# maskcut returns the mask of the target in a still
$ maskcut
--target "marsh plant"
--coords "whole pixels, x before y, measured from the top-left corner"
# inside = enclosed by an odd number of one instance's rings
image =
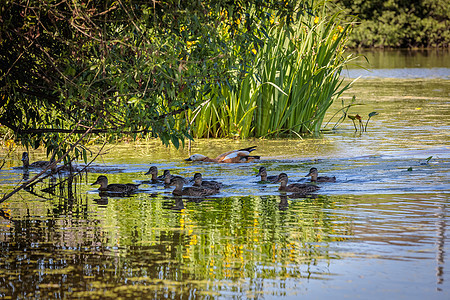
[[[353,96],[349,104],[345,103],[344,99],[341,100],[342,107],[334,113],[325,125],[325,127],[340,113],[342,114],[335,123],[332,129],[334,130],[347,119],[350,119],[352,122],[356,133],[358,130],[362,133],[367,131],[368,124],[371,118],[378,115],[379,113],[375,111],[371,112],[367,115],[367,119],[364,124],[363,118],[357,113],[353,115],[349,113],[350,108],[361,105],[364,105],[360,103],[356,103],[356,96]],[[358,126],[355,124],[358,123]]]
[[[346,43],[352,28],[352,22],[344,23],[341,14],[328,15],[323,2],[310,10],[303,10],[290,20],[278,18],[274,13],[268,11],[266,17],[260,20],[260,40],[247,44],[247,51],[236,50],[236,67],[229,70],[233,74],[226,83],[211,88],[210,98],[189,115],[193,137],[265,137],[284,136],[290,134],[317,133],[321,128],[325,113],[330,106],[351,84],[343,84],[340,72],[353,57],[344,53]],[[246,17],[242,17],[241,25],[245,28]],[[235,47],[243,47],[236,43]],[[225,34],[230,34],[225,30]]]

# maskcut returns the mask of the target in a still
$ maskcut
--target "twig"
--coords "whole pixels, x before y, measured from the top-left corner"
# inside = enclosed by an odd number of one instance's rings
[[[94,127],[98,120],[93,124],[95,125],[92,126],[87,130],[85,132],[72,146],[62,157],[60,157],[58,161],[53,162],[49,164],[39,173],[32,178],[13,190],[13,191],[5,195],[4,195],[2,199],[0,199],[0,203],[4,202],[6,200],[19,191],[29,186],[43,174],[57,163],[64,159],[85,137]],[[55,154],[55,152],[52,157],[53,158]]]

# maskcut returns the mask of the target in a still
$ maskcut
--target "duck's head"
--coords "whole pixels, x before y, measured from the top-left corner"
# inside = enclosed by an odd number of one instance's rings
[[[157,167],[155,166],[151,166],[148,171],[148,172],[143,175],[149,175],[149,174],[153,175],[157,175],[158,171]]]
[[[207,159],[207,157],[201,154],[194,154],[189,157],[190,158],[185,159],[185,161],[203,161],[206,157]]]
[[[170,174],[171,176],[170,171],[171,170],[164,170],[163,174],[164,178],[168,178],[169,177],[170,179]]]
[[[184,184],[184,180],[182,178],[176,177],[172,179],[171,179],[169,184],[170,186],[174,186],[178,189],[181,189],[182,188]]]
[[[108,184],[108,180],[106,176],[102,175],[100,176],[99,176],[95,182],[90,185],[95,185],[100,184],[102,186],[107,186]]]
[[[288,181],[288,177],[286,173],[280,173],[278,176],[277,182],[282,182],[287,183]]]
[[[267,175],[267,172],[265,167],[263,166],[259,168],[259,171],[257,175],[255,176]]]
[[[195,173],[194,175],[194,179],[195,183],[201,183],[202,181],[202,174],[200,173]]]
[[[316,176],[318,175],[318,171],[317,168],[313,167],[314,168],[311,168],[309,172],[305,177],[312,176]]]
[[[28,152],[23,152],[22,157],[22,159],[20,160],[24,161],[29,160],[29,157]]]

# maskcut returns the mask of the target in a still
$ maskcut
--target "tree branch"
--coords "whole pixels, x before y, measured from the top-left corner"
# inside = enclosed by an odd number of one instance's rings
[[[6,200],[19,191],[29,186],[43,174],[48,170],[55,164],[59,162],[65,158],[86,136],[93,128],[94,127],[96,122],[95,121],[94,126],[93,126],[84,131],[84,133],[72,146],[63,156],[59,158],[56,162],[48,164],[43,170],[32,178],[13,190],[13,191],[5,195],[4,195],[2,199],[0,199],[0,203],[4,202]]]
[[[0,124],[4,125],[12,130],[17,134],[29,134],[52,133],[67,133],[82,134],[87,131],[81,129],[77,130],[66,129],[58,128],[36,128],[22,129],[9,122],[2,117],[0,117]],[[188,110],[189,108],[187,104],[183,107],[173,111],[166,114],[161,115],[156,118],[156,121],[162,120],[166,117],[178,114]],[[118,127],[101,129],[93,129],[93,127],[89,127],[92,129],[88,132],[96,134],[107,133],[113,131],[118,131],[122,129],[122,127]],[[152,131],[145,129],[141,129],[139,130],[135,130],[121,131],[121,133],[127,134],[144,133],[148,133]]]

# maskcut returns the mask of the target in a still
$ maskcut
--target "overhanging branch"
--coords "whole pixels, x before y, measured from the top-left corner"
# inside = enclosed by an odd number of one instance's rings
[[[70,129],[56,128],[32,128],[22,129],[9,122],[3,118],[0,118],[0,124],[4,125],[12,130],[17,134],[30,134],[53,133],[61,133],[84,134],[87,130],[80,129],[74,130]],[[120,131],[123,127],[113,127],[115,128],[91,129],[90,133],[98,134],[119,131],[123,134],[150,133],[152,131],[148,129],[132,130]],[[169,116],[175,115],[184,112],[190,108],[186,105],[181,108],[165,114],[159,116],[154,120],[158,121],[163,119]]]

